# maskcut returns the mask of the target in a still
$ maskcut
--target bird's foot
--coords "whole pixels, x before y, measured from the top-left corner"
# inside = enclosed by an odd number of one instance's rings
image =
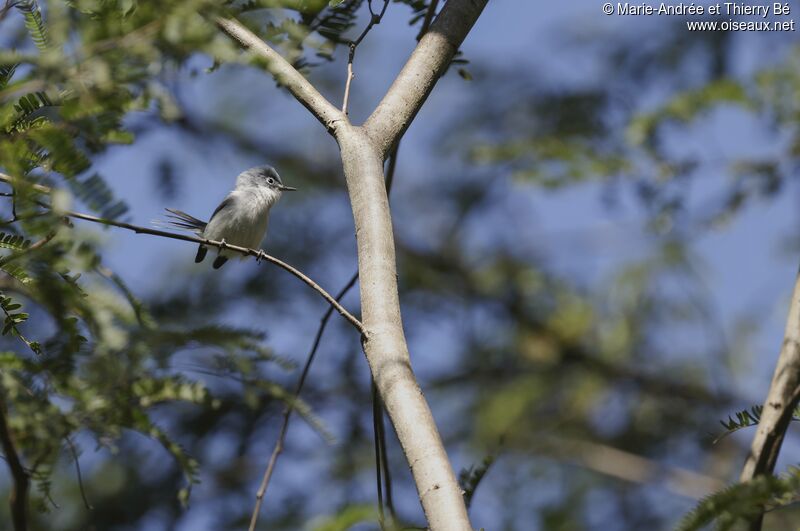
[[[220,250],[224,250],[228,245],[225,238],[222,238],[220,241]]]
[[[261,263],[261,261],[265,259],[266,255],[266,254],[263,250],[259,250],[256,256],[256,259],[257,263]]]

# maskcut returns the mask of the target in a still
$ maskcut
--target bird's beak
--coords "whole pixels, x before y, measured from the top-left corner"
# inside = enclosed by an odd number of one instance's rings
[[[297,189],[293,187],[282,185],[280,185],[279,190],[284,191],[296,191]]]

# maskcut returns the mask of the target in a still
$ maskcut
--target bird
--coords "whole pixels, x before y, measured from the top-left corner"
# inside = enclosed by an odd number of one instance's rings
[[[268,227],[270,209],[277,203],[285,191],[295,191],[296,188],[284,185],[277,171],[272,166],[264,165],[245,170],[237,176],[234,189],[226,196],[214,211],[207,223],[181,210],[166,208],[168,219],[166,223],[170,227],[193,232],[202,238],[222,242],[223,246],[218,249],[218,254],[211,267],[218,269],[224,265],[232,253],[224,249],[225,244],[255,249],[260,248]],[[206,245],[200,244],[194,262],[199,263],[203,261],[208,251]]]

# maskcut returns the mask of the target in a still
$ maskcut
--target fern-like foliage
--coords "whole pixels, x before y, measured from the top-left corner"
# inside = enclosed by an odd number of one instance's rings
[[[24,15],[25,19],[25,24],[31,37],[38,48],[43,51],[47,49],[49,45],[48,33],[43,21],[40,8],[35,0],[23,0],[16,3],[16,8],[20,10]]]
[[[0,65],[0,90],[5,89],[8,85],[11,79],[14,75],[18,66],[17,62],[5,65]]]
[[[6,133],[16,132],[21,133],[29,129],[45,123],[47,120],[41,113],[41,109],[54,106],[54,104],[49,96],[43,90],[38,92],[27,94],[23,96],[13,105],[16,115],[13,121],[6,126]]]
[[[176,326],[173,305],[167,312],[140,300],[118,275],[106,267],[94,237],[73,227],[45,207],[56,199],[31,185],[43,184],[74,196],[82,205],[106,218],[118,218],[128,209],[94,167],[96,155],[116,143],[133,141],[133,136],[125,127],[126,117],[137,111],[156,113],[163,90],[151,66],[180,62],[199,52],[222,58],[230,57],[233,45],[215,37],[217,30],[197,11],[214,7],[196,0],[153,2],[73,2],[37,4],[35,0],[18,1],[3,24],[26,30],[32,41],[26,55],[0,50],[0,170],[17,178],[11,183],[1,183],[0,209],[7,213],[14,207],[14,219],[3,224],[0,240],[0,277],[26,294],[24,300],[11,291],[0,293],[0,314],[8,352],[0,352],[0,391],[7,398],[9,423],[35,488],[31,490],[31,505],[43,510],[55,506],[50,499],[51,482],[66,452],[64,440],[73,441],[69,450],[76,460],[85,441],[116,450],[126,432],[136,432],[153,440],[145,452],[166,450],[186,481],[177,496],[184,504],[199,476],[198,463],[187,449],[195,442],[175,439],[173,422],[161,421],[178,410],[216,422],[232,411],[245,411],[253,420],[274,403],[291,403],[301,416],[325,437],[331,436],[308,405],[268,378],[270,371],[291,369],[295,365],[264,347],[264,333],[222,326]],[[274,19],[288,48],[309,34],[296,19],[283,24]],[[56,25],[46,18],[63,15]]]
[[[421,22],[424,18],[429,8],[430,2],[423,0],[396,0],[400,3],[406,4],[411,10],[412,14],[409,25],[413,26]]]
[[[85,203],[88,207],[97,212],[103,217],[110,219],[114,219],[119,217],[128,211],[128,207],[123,201],[115,199],[113,192],[99,174],[93,173],[89,177],[82,179],[77,178],[69,179],[68,183],[74,194]]]
[[[741,429],[757,425],[760,421],[763,409],[763,405],[755,405],[747,409],[745,409],[734,413],[734,416],[728,416],[728,420],[719,420],[726,431],[715,439],[714,443]],[[791,421],[800,421],[800,407],[797,407],[793,413]]]
[[[329,8],[323,11],[318,18],[310,22],[309,27],[310,31],[315,31],[333,43],[341,44],[350,42],[343,36],[349,29],[353,27],[357,18],[359,8],[363,5],[364,0],[345,0],[337,5]]]
[[[0,260],[0,270],[24,285],[31,284],[32,279],[25,269],[25,268],[15,263],[4,260]]]
[[[697,531],[714,522],[718,531],[725,531],[732,528],[737,522],[749,520],[766,511],[774,510],[796,502],[800,499],[800,469],[792,467],[784,476],[761,475],[745,483],[735,484],[705,498],[688,514],[684,518],[677,527],[677,531]]]
[[[42,354],[42,349],[39,342],[30,340],[20,331],[19,326],[29,319],[29,314],[18,310],[22,309],[22,305],[3,293],[0,293],[0,308],[5,316],[2,330],[0,334],[4,336],[10,334],[20,339],[32,351],[38,355]]]
[[[480,483],[484,478],[489,469],[494,462],[495,458],[493,455],[487,455],[478,466],[470,466],[470,468],[461,470],[459,474],[459,483],[462,489],[466,506],[470,507],[475,493]]]
[[[23,236],[17,234],[0,232],[0,248],[13,249],[11,250],[21,251],[25,249],[30,245],[30,241]]]

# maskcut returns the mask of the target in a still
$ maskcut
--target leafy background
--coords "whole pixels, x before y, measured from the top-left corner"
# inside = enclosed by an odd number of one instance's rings
[[[594,2],[524,3],[492,1],[462,49],[465,63],[442,79],[403,141],[392,193],[405,324],[414,363],[456,467],[470,476],[486,472],[470,500],[474,525],[488,529],[644,529],[673,527],[703,497],[737,479],[754,428],[714,441],[726,429],[717,422],[762,402],[782,338],[785,307],[797,267],[798,54],[791,34],[688,32],[680,17],[607,17]],[[279,429],[281,412],[326,306],[303,286],[266,264],[232,263],[218,273],[192,263],[192,246],[42,215],[41,201],[147,225],[169,205],[201,216],[213,210],[239,171],[268,160],[299,193],[285,197],[274,212],[265,248],[301,268],[333,293],[356,268],[352,222],[335,144],[309,115],[205,20],[221,6],[200,2],[81,2],[9,3],[1,21],[0,170],[61,190],[51,198],[18,181],[15,222],[3,225],[2,293],[7,316],[0,379],[12,429],[34,478],[32,518],[36,529],[240,529],[246,526],[260,475]],[[376,529],[368,372],[352,329],[332,320],[303,396],[305,417],[294,421],[260,520],[261,529]],[[318,1],[229,3],[230,8],[294,62],[335,103],[342,97],[347,42],[368,22],[365,2],[346,1],[334,9]],[[385,18],[358,48],[350,114],[357,123],[367,116],[413,48],[426,2],[392,1]],[[716,502],[723,525],[760,503],[784,505],[795,500],[797,440],[791,430],[777,469],[790,475],[756,493],[725,492]],[[398,446],[390,441],[395,503],[402,522],[422,526],[418,502]],[[766,528],[783,529],[798,516],[792,506],[768,513]],[[2,198],[5,219],[11,219],[11,198]],[[355,292],[344,303],[357,309]]]

